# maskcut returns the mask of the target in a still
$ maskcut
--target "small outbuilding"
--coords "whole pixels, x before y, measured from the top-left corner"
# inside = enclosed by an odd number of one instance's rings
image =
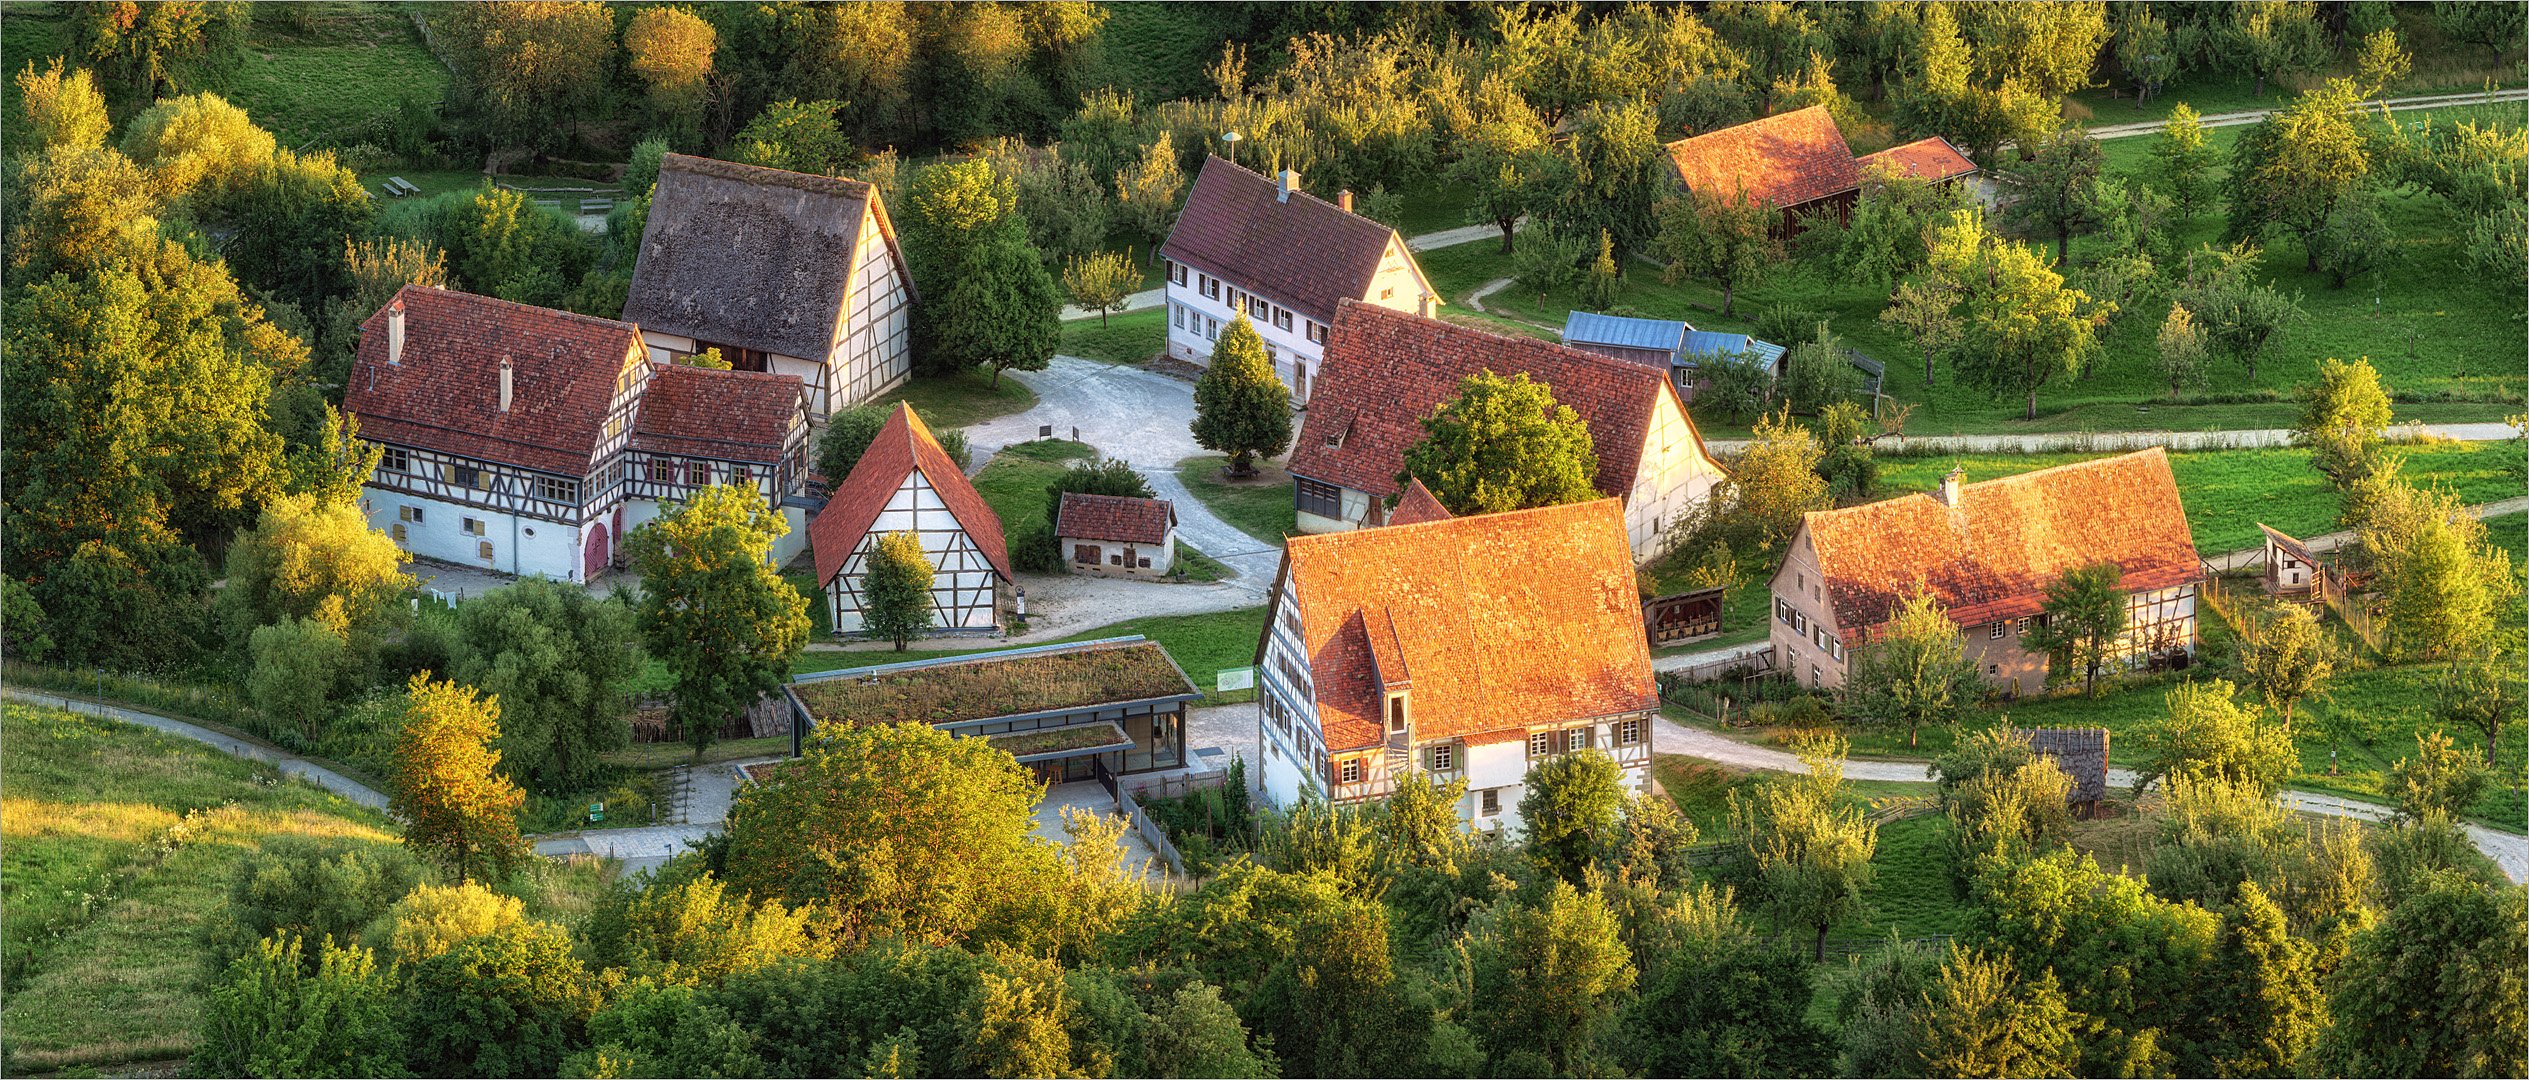
[[[1058,503],[1053,531],[1068,568],[1075,573],[1123,577],[1159,577],[1172,572],[1178,521],[1171,502],[1165,500],[1065,492]]]
[[[2043,728],[2015,730],[2015,734],[2027,739],[2037,754],[2054,760],[2058,768],[2071,779],[2070,801],[2083,818],[2094,817],[2107,792],[2107,776],[2110,732],[2103,728]]]

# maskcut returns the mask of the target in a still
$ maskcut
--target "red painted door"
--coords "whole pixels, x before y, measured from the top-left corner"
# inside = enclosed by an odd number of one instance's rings
[[[602,575],[610,562],[608,525],[602,521],[592,527],[585,555],[584,568],[584,579],[593,580]]]

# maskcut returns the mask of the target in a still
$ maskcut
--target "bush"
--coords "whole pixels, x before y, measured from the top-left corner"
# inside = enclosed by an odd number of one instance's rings
[[[422,864],[402,846],[341,839],[282,835],[267,841],[261,850],[239,862],[232,873],[226,909],[208,925],[207,935],[214,964],[225,965],[255,949],[257,942],[280,934],[305,940],[353,943],[418,885],[424,876]]]
[[[396,903],[384,928],[384,948],[398,965],[409,967],[441,955],[473,937],[501,932],[525,920],[522,901],[497,894],[475,882],[449,887],[421,886]]]
[[[556,1075],[566,1052],[583,1041],[586,1024],[599,1000],[567,930],[551,923],[520,921],[493,933],[471,937],[407,970],[407,1024],[411,1068],[426,1076],[479,1076]]]
[[[1832,317],[1826,312],[1800,308],[1784,304],[1775,304],[1766,308],[1755,320],[1755,336],[1765,341],[1788,346],[1795,343],[1811,341],[1817,337],[1823,325],[1828,323]]]
[[[321,943],[312,971],[297,935],[284,934],[264,939],[230,964],[211,989],[202,1012],[201,1037],[192,1060],[194,1074],[212,1076],[390,1076],[403,1074],[402,1033],[397,1023],[391,974],[379,971],[369,949],[337,947],[331,940]]]

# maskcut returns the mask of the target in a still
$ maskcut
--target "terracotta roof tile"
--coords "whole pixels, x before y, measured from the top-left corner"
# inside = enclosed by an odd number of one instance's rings
[[[634,449],[672,455],[777,465],[784,458],[792,440],[807,424],[802,380],[795,375],[715,370],[679,364],[653,364],[631,440]]]
[[[364,438],[573,477],[589,475],[620,376],[642,348],[633,324],[423,286],[408,286],[364,323],[344,398],[344,411],[358,417]],[[388,364],[388,312],[400,303],[406,315],[401,362]],[[499,408],[499,368],[504,357],[512,359],[512,404],[506,413]]]
[[[664,157],[624,308],[624,317],[656,331],[821,361],[831,352],[847,307],[855,255],[867,219],[873,219],[902,271],[902,257],[882,201],[868,183],[675,154]]]
[[[1410,679],[1416,740],[1465,737],[1472,742],[1539,722],[1603,716],[1657,707],[1626,528],[1616,500],[1598,501],[1352,532],[1294,537],[1287,543],[1282,580],[1300,609],[1321,723],[1331,750],[1372,746],[1383,740],[1381,678]]]
[[[1410,481],[1405,492],[1387,518],[1388,525],[1401,525],[1448,519],[1454,516],[1419,479],[1415,478]]]
[[[1456,396],[1463,378],[1488,370],[1505,375],[1522,372],[1547,385],[1558,402],[1570,406],[1589,427],[1600,463],[1596,484],[1600,492],[1621,497],[1631,490],[1659,395],[1673,392],[1663,371],[1542,340],[1496,334],[1358,302],[1347,302],[1335,318],[1309,408],[1287,468],[1292,474],[1384,497],[1397,491],[1405,451],[1423,437],[1420,420]]]
[[[1364,297],[1395,234],[1394,230],[1301,191],[1282,200],[1275,180],[1214,156],[1206,161],[1161,252],[1166,258],[1195,266],[1321,322],[1332,322],[1340,301]]]
[[[2045,586],[2071,570],[2105,561],[2119,565],[2125,592],[2168,588],[2200,579],[2201,567],[2166,454],[2157,448],[1961,486],[1957,510],[1921,493],[1850,508],[1809,513],[1803,521],[1841,631],[1868,636],[1919,582],[1929,589],[1961,627],[2039,613]]]
[[[1861,168],[1825,106],[1811,106],[1672,142],[1665,147],[1688,190],[1724,197],[1739,195],[1785,210],[1858,188]]]
[[[1974,163],[1956,147],[1940,136],[1933,136],[1859,157],[1858,164],[1864,171],[1876,164],[1888,164],[1899,168],[1915,178],[1938,181],[1968,175],[1978,171]]]
[[[1122,543],[1158,545],[1166,542],[1168,531],[1178,522],[1171,502],[1164,500],[1068,492],[1064,492],[1057,507],[1055,533],[1059,537],[1103,540]]]
[[[876,521],[891,496],[917,469],[948,508],[956,521],[1003,579],[1010,579],[1012,572],[1001,524],[989,506],[908,405],[902,402],[809,527],[820,583],[830,583]]]

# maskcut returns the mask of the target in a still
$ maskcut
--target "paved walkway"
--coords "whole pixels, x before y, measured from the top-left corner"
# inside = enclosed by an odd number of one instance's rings
[[[2480,91],[2455,94],[2426,95],[2387,99],[2386,104],[2391,112],[2483,104],[2529,101],[2529,90],[2516,88],[2486,92]],[[2092,138],[2101,140],[2155,134],[2163,128],[2162,120],[2108,125],[2088,129]],[[2276,110],[2259,109],[2218,113],[2201,116],[2199,122],[2205,129],[2244,126],[2261,120]],[[2360,109],[2376,112],[2384,102],[2375,100],[2361,103]]]
[[[1666,754],[1680,754],[1740,769],[1797,772],[1807,768],[1794,754],[1743,742],[1709,730],[1682,725],[1663,715],[1655,719],[1657,751]],[[2515,882],[2529,882],[2529,837],[2469,824],[2464,827],[2471,841]],[[2324,793],[2286,790],[2276,797],[2286,808],[2309,813],[2375,822],[2392,816],[2388,807]],[[1849,760],[1844,767],[1847,779],[1922,783],[1930,778],[1925,762],[1894,760]],[[2137,776],[2128,769],[2110,768],[2107,783],[2130,790]]]
[[[313,783],[364,806],[384,811],[390,801],[386,795],[355,780],[270,744],[235,736],[156,713],[49,692],[9,686],[0,688],[0,695],[16,701],[100,716],[147,727],[208,745],[231,755],[272,764],[285,774]]]
[[[2173,450],[2212,450],[2279,448],[2291,446],[2291,430],[2270,428],[2217,431],[2130,431],[1928,436],[1904,436],[1882,441],[1883,449],[1923,452],[1997,453],[2120,452],[2160,446]],[[2520,437],[2519,430],[2500,422],[2435,424],[2410,423],[2392,426],[2387,435],[2392,439],[2428,435],[2462,441],[2501,441]],[[1735,452],[1747,446],[1747,440],[1708,440],[1707,445],[1714,453]]]

